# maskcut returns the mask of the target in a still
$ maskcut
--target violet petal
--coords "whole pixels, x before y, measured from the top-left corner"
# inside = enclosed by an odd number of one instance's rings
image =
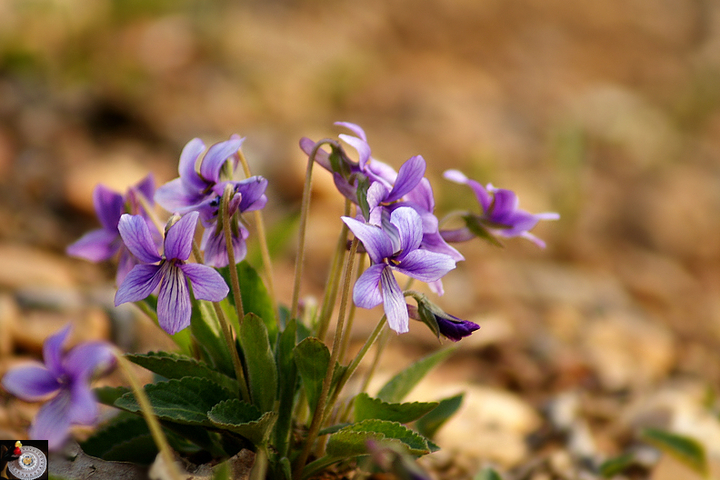
[[[426,163],[422,156],[417,155],[410,158],[402,165],[395,180],[394,185],[386,200],[388,202],[393,202],[399,199],[412,190],[418,185],[424,176],[426,169]]]
[[[134,255],[141,261],[145,263],[154,263],[160,261],[161,257],[158,255],[157,248],[144,218],[140,215],[135,215],[123,214],[120,219],[118,226],[119,231],[123,241],[130,252]]]
[[[64,374],[64,369],[62,363],[63,349],[62,347],[68,336],[71,330],[71,325],[69,324],[46,339],[43,344],[43,356],[44,362],[49,371],[59,378]]]
[[[208,150],[200,166],[200,174],[206,181],[216,183],[220,180],[219,175],[222,168],[226,161],[238,153],[244,139],[234,134],[229,140],[212,145]]]
[[[41,400],[50,394],[58,391],[61,387],[55,375],[46,368],[38,364],[39,365],[32,365],[20,366],[11,369],[2,377],[2,386],[10,393],[26,401],[32,402]]]
[[[341,217],[348,227],[363,244],[373,263],[380,263],[386,258],[392,256],[394,252],[392,243],[390,239],[383,231],[380,227],[363,223],[355,219],[348,217]]]
[[[154,265],[138,264],[132,269],[118,289],[114,300],[115,306],[128,302],[132,302],[142,300],[151,294],[160,284],[167,264],[159,265]]]
[[[187,281],[182,271],[177,266],[170,266],[168,269],[161,286],[158,298],[157,311],[159,325],[168,333],[172,335],[189,326],[191,315],[191,305]]]
[[[75,242],[66,248],[66,253],[71,256],[85,259],[94,262],[98,262],[108,260],[116,254],[122,243],[116,229],[112,231],[103,228],[88,232]]]
[[[424,282],[432,282],[441,278],[448,272],[456,267],[455,261],[450,256],[425,250],[415,250],[408,253],[403,259],[400,265],[394,268],[398,271],[406,275]]]
[[[353,291],[353,301],[358,307],[368,309],[372,308],[380,304],[383,300],[380,288],[380,283],[382,272],[387,266],[381,263],[373,265],[366,269],[356,282]]]
[[[195,138],[186,144],[181,153],[178,169],[181,181],[186,187],[188,191],[201,191],[206,187],[205,183],[200,177],[196,169],[196,164],[198,159],[205,149],[205,145],[200,138]]]
[[[192,250],[192,245],[199,214],[198,212],[190,212],[183,217],[176,223],[169,228],[166,235],[164,255],[166,259],[179,259],[185,261],[188,259]]]
[[[179,267],[191,282],[194,296],[199,299],[217,302],[226,297],[229,292],[229,287],[221,275],[215,270],[209,266],[195,263],[187,263]]]
[[[51,450],[58,450],[63,444],[65,439],[67,438],[70,426],[70,420],[68,415],[68,411],[71,401],[71,396],[69,390],[62,390],[57,396],[45,404],[37,413],[29,430],[29,437],[33,439],[44,440],[48,440],[48,448]]]
[[[389,267],[382,270],[380,285],[382,290],[383,304],[389,327],[397,333],[406,333],[409,329],[409,317],[405,300],[402,292]]]
[[[97,216],[100,222],[105,229],[111,232],[116,232],[119,219],[123,209],[123,196],[109,189],[103,185],[98,184],[93,191],[93,202]]]

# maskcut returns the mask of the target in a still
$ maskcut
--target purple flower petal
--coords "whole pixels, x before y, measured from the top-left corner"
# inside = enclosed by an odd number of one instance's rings
[[[412,190],[405,194],[406,200],[418,209],[418,208],[430,213],[434,211],[435,206],[433,190],[429,181],[427,178],[423,178]]]
[[[229,140],[212,145],[208,150],[200,166],[200,175],[208,182],[218,183],[220,179],[219,175],[222,168],[226,161],[237,154],[244,140],[244,139],[234,134]],[[236,166],[234,162],[233,169]]]
[[[402,165],[395,180],[394,185],[386,200],[388,202],[393,202],[399,199],[412,190],[418,185],[424,176],[426,169],[426,163],[422,156],[413,156]]]
[[[464,184],[470,187],[474,192],[484,212],[487,212],[490,207],[491,199],[489,194],[485,188],[477,182],[468,178],[461,172],[457,170],[447,170],[443,175],[446,179],[460,184]]]
[[[392,256],[394,252],[392,243],[389,237],[385,234],[381,228],[373,225],[369,225],[349,217],[341,217],[348,227],[363,244],[373,263],[380,263],[386,258]]]
[[[2,379],[2,386],[10,393],[26,401],[32,402],[41,400],[50,394],[58,391],[61,387],[55,375],[42,365],[28,365],[14,368],[8,371]]]
[[[155,188],[155,182],[153,174],[149,174],[138,182],[135,186],[131,187],[130,191],[135,191],[139,193],[152,205],[154,196]]]
[[[333,171],[329,160],[329,156],[328,152],[320,148],[315,155],[314,161],[327,171]],[[317,143],[306,137],[302,137],[299,143],[301,149],[305,154],[309,156]]]
[[[387,266],[384,264],[375,264],[366,269],[356,282],[353,291],[353,301],[358,307],[368,309],[372,308],[380,304],[383,300],[380,288],[380,283],[382,272]]]
[[[154,263],[160,261],[161,259],[157,252],[157,247],[154,242],[152,236],[144,218],[140,215],[135,215],[123,214],[118,225],[119,232],[128,250],[140,260],[145,263]]]
[[[199,299],[217,302],[226,297],[229,292],[228,286],[222,276],[215,270],[209,266],[195,263],[187,263],[179,267],[191,282],[194,296]]]
[[[57,450],[62,446],[69,433],[70,423],[68,412],[71,401],[71,395],[69,390],[62,390],[58,395],[47,403],[40,409],[33,422],[29,430],[29,437],[33,439],[44,440],[48,440],[48,448],[51,450]]]
[[[94,424],[97,420],[98,412],[97,400],[85,381],[78,381],[73,383],[70,389],[70,403],[67,409],[67,417],[71,424],[90,425]]]
[[[123,196],[98,183],[93,192],[93,201],[96,213],[99,220],[103,227],[110,232],[116,232],[118,223],[123,210]]]
[[[157,308],[159,326],[172,335],[189,326],[191,317],[191,305],[187,281],[182,271],[177,266],[170,266],[165,275],[159,292]]]
[[[344,127],[350,130],[354,133],[364,141],[368,141],[366,135],[363,129],[359,126],[353,123],[347,122],[335,122],[334,125]]]
[[[199,193],[203,190],[189,191],[187,187],[179,177],[167,183],[158,188],[154,196],[154,200],[166,210],[170,212],[183,214],[191,210],[205,198]]]
[[[207,227],[202,237],[201,248],[205,254],[204,256],[205,264],[212,267],[221,268],[227,266],[229,262],[227,252],[223,230],[216,234],[216,224],[212,224],[208,229]],[[233,234],[232,241],[236,264],[244,259],[247,253],[247,247],[246,240],[249,235],[248,230],[240,224],[238,231],[239,236]]]
[[[165,246],[164,253],[166,259],[179,259],[185,261],[188,259],[192,250],[192,245],[199,214],[198,212],[190,212],[168,229],[165,240]]]
[[[405,300],[402,292],[390,268],[384,268],[382,272],[380,284],[382,290],[383,304],[389,327],[397,333],[406,333],[409,329],[409,317]]]
[[[455,319],[453,320],[447,319],[435,314],[440,333],[444,336],[452,341],[456,342],[470,335],[475,331],[481,327],[473,322],[462,320],[453,316],[447,315]]]
[[[399,251],[403,253],[398,254],[399,259],[418,248],[422,240],[423,235],[422,230],[422,220],[415,210],[409,207],[401,207],[392,212],[390,218],[390,223],[396,227],[399,234]]]
[[[198,159],[205,149],[205,145],[202,140],[198,138],[194,138],[185,145],[181,154],[179,164],[179,172],[181,183],[185,185],[187,190],[191,192],[201,191],[207,186],[197,172],[196,165]],[[169,211],[175,211],[174,209]]]
[[[87,342],[74,347],[65,357],[63,364],[65,372],[77,383],[83,384],[89,380],[92,375],[98,371],[103,372],[108,370],[114,363],[114,356],[111,348],[109,344],[102,342]]]
[[[138,264],[138,260],[131,254],[127,248],[123,247],[120,252],[117,269],[116,278],[116,285],[118,286],[122,284],[125,278],[134,267]]]
[[[71,256],[82,258],[94,262],[98,262],[108,260],[114,256],[120,248],[122,243],[116,229],[112,231],[102,228],[88,232],[75,242],[66,248],[66,253]]]
[[[150,265],[140,264],[135,266],[126,277],[116,293],[114,301],[115,306],[128,302],[132,302],[142,300],[151,294],[160,284],[162,278],[167,267],[167,263],[160,265]]]
[[[49,371],[54,374],[59,379],[64,373],[62,362],[62,357],[63,351],[62,347],[68,336],[71,330],[71,325],[68,325],[56,333],[50,336],[44,341],[43,348],[43,356],[44,362]]]
[[[370,158],[371,154],[371,150],[367,142],[359,138],[343,134],[340,134],[339,137],[341,139],[357,150],[360,168],[364,169]]]
[[[443,236],[438,232],[430,234],[425,233],[422,240],[421,247],[426,250],[437,253],[448,255],[456,262],[463,261],[465,260],[464,256],[458,251],[447,243]]]
[[[239,207],[240,212],[252,211],[262,209],[267,202],[267,197],[264,195],[268,185],[268,180],[261,176],[254,176],[240,182],[236,182],[236,191],[242,195],[242,198]]]
[[[414,250],[407,254],[399,265],[394,269],[406,275],[424,282],[432,282],[441,278],[448,272],[456,267],[455,261],[450,256],[424,250]]]

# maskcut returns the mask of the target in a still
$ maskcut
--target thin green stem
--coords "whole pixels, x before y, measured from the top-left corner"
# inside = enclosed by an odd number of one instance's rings
[[[169,445],[159,422],[154,413],[150,402],[143,388],[135,375],[132,371],[130,364],[119,350],[113,348],[113,352],[118,362],[119,367],[129,382],[140,407],[143,416],[147,424],[154,442],[158,448],[168,471],[173,480],[182,480],[183,477],[174,458],[173,451]]]
[[[343,284],[340,309],[328,368],[322,386],[321,392],[308,432],[303,449],[296,462],[295,470],[293,476],[294,480],[299,480],[302,474],[303,469],[308,458],[325,416],[326,403],[331,387],[335,364],[337,361],[340,351],[340,345],[350,291],[354,272],[355,258],[359,242],[358,238],[354,238],[351,245],[349,254],[346,258],[344,267]]]
[[[332,404],[337,401],[337,399],[341,391],[357,369],[359,365],[382,331],[387,321],[386,317],[384,314],[383,316],[361,349],[356,355],[353,360],[347,368],[345,372],[338,382],[329,403]]]
[[[347,238],[349,229],[343,222],[341,231],[337,242],[335,251],[331,265],[322,305],[319,316],[318,329],[317,337],[324,341],[326,336],[332,314],[336,301],[339,287],[343,262],[343,258],[347,250]],[[352,203],[346,198],[344,216],[350,216]]]
[[[323,139],[316,143],[308,158],[302,201],[297,254],[296,259],[292,301],[291,305],[290,318],[297,318],[299,305],[300,286],[304,262],[305,246],[305,238],[309,213],[312,179],[312,173],[315,157],[321,146],[328,144],[339,147],[337,141],[330,139]]]
[[[278,309],[274,284],[273,268],[268,246],[267,235],[261,210],[254,210],[255,225],[259,240],[259,244],[264,268],[268,292],[274,308]],[[238,149],[238,155],[246,177],[248,178],[252,176],[247,160],[242,151]],[[280,312],[275,313],[279,315]]]
[[[339,357],[343,363],[344,363],[352,332],[352,328],[354,321],[356,309],[356,305],[352,302],[350,306],[350,311],[348,315],[347,325],[343,334],[340,353]],[[357,277],[358,279],[363,272],[366,255],[360,255],[358,262]]]
[[[239,281],[235,260],[229,211],[229,205],[230,201],[234,195],[234,187],[230,184],[226,184],[221,203],[219,215],[221,216],[226,247],[228,258],[228,269],[230,274],[231,284],[231,288],[240,325],[242,325],[244,314],[243,304],[240,290]]]

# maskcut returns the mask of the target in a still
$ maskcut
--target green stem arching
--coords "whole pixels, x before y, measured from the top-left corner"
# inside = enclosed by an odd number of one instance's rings
[[[132,371],[128,362],[119,350],[113,348],[113,353],[118,362],[119,367],[129,382],[135,397],[141,409],[141,412],[147,424],[154,442],[158,448],[172,480],[182,480],[183,477],[175,461],[172,449],[169,445],[158,420],[153,411],[151,403],[139,381]]]
[[[307,226],[307,221],[309,214],[310,199],[312,179],[312,173],[315,157],[321,146],[327,144],[335,146],[339,148],[338,142],[331,139],[323,139],[315,144],[309,156],[306,171],[301,208],[301,213],[299,229],[298,247],[296,260],[290,318],[297,318],[299,303],[299,293],[304,261],[305,247],[305,237]]]

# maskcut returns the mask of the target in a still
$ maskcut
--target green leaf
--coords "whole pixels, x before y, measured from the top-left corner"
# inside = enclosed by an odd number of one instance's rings
[[[433,438],[438,429],[453,415],[457,412],[462,403],[464,394],[461,393],[455,396],[444,399],[440,401],[438,407],[417,421],[415,426],[421,434],[428,438]]]
[[[233,398],[233,394],[225,388],[207,379],[196,377],[185,377],[155,384],[148,384],[144,388],[156,415],[160,419],[187,425],[194,425],[213,426],[212,422],[207,417],[207,412],[220,402]],[[130,391],[115,401],[115,406],[124,410],[132,412],[140,412],[140,407]]]
[[[368,419],[377,419],[403,423],[408,423],[416,420],[436,408],[439,404],[435,402],[424,403],[420,402],[406,403],[388,403],[376,398],[372,398],[368,394],[363,392],[355,397],[354,402],[354,412],[356,421],[360,421]]]
[[[142,417],[126,412],[121,412],[105,424],[100,426],[88,439],[80,444],[85,453],[92,456],[105,459],[105,454],[118,444],[131,440],[137,437],[149,435],[149,431],[145,421]],[[154,449],[154,454],[152,458],[157,454],[157,449]]]
[[[125,354],[125,357],[132,362],[168,379],[179,379],[187,376],[192,377],[199,377],[206,378],[224,387],[233,392],[238,390],[238,385],[236,380],[212,369],[206,364],[195,359],[181,354],[164,352],[151,352],[143,354]]]
[[[234,367],[231,355],[211,303],[203,300],[194,300],[191,319],[191,330],[204,357],[215,369],[225,374],[234,378]]]
[[[278,398],[279,402],[278,413],[279,413],[275,429],[274,445],[280,457],[286,456],[292,424],[292,415],[295,396],[298,386],[297,377],[297,369],[294,359],[293,351],[296,344],[297,321],[293,319],[288,322],[278,339],[276,350],[276,362],[278,370]]]
[[[385,384],[377,394],[377,398],[392,403],[401,402],[404,398],[430,370],[448,357],[455,349],[455,347],[451,347],[436,352],[414,363],[405,370],[398,374]]]
[[[262,319],[253,313],[249,313],[245,316],[238,336],[243,352],[248,383],[253,404],[259,408],[262,413],[273,409],[277,391],[277,369],[271,347],[269,342],[267,329]]]
[[[692,438],[658,429],[650,428],[645,428],[641,434],[641,439],[649,443],[660,450],[673,456],[677,459],[684,463],[693,470],[704,476],[708,475],[708,467],[706,453],[702,444],[696,440]]]
[[[271,430],[275,423],[278,415],[274,412],[267,412],[261,415],[260,411],[254,406],[237,399],[232,399],[220,403],[214,406],[210,412],[208,412],[208,417],[214,425],[220,428],[234,432],[250,440],[253,444],[258,445],[265,443]]]
[[[604,478],[611,478],[621,473],[629,467],[635,462],[635,458],[633,454],[625,454],[607,460],[600,465],[598,469],[600,474]]]
[[[356,197],[358,201],[358,205],[360,208],[364,218],[369,220],[370,214],[370,208],[368,203],[367,196],[368,190],[370,186],[370,182],[368,178],[364,175],[360,175],[357,180],[357,184]]]
[[[327,456],[338,458],[347,458],[367,454],[367,441],[372,440],[404,448],[409,453],[415,455],[423,455],[430,452],[427,441],[420,435],[397,422],[391,422],[380,420],[366,420],[342,429],[329,437],[326,448]]]
[[[321,392],[323,383],[330,361],[330,353],[328,347],[318,339],[314,337],[308,337],[299,343],[293,350],[295,362],[297,367],[308,402],[311,414],[315,411]]]
[[[473,480],[502,480],[502,478],[493,468],[487,467],[482,470],[476,474]]]
[[[99,403],[106,405],[113,406],[115,401],[122,396],[127,393],[131,391],[131,389],[127,387],[119,386],[121,387],[99,387],[92,390],[96,397]]]
[[[246,261],[242,261],[236,265],[243,306],[244,314],[253,313],[263,320],[267,329],[270,338],[274,338],[278,331],[277,321],[274,306],[265,286],[257,271]],[[230,276],[228,266],[219,270],[221,274],[229,285],[231,285]],[[231,293],[228,297],[229,302],[234,306],[234,299]]]

